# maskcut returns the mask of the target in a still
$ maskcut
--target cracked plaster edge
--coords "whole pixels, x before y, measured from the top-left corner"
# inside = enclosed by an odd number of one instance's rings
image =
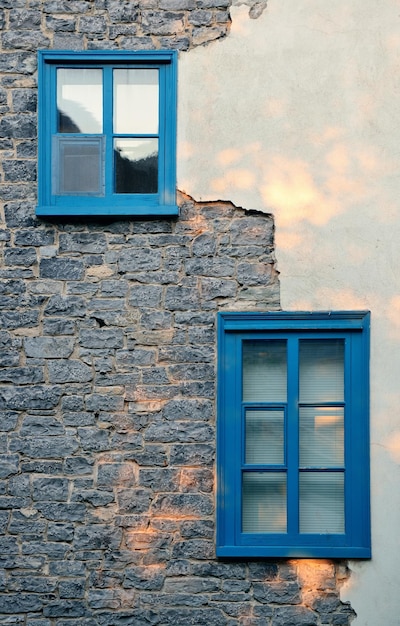
[[[249,6],[249,17],[252,19],[256,19],[260,17],[267,7],[268,0],[233,0],[231,6],[243,6],[241,5]]]

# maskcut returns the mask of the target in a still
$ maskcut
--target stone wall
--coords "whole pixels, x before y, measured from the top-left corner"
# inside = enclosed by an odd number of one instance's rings
[[[91,223],[80,220],[54,224],[35,220],[32,212],[7,204],[3,236],[1,315],[2,374],[0,379],[1,473],[0,517],[1,533],[0,622],[33,626],[102,625],[183,625],[234,626],[348,624],[352,613],[349,607],[340,603],[337,589],[348,574],[344,565],[321,562],[217,562],[214,547],[214,502],[216,311],[224,309],[279,309],[278,279],[273,256],[273,222],[271,216],[249,212],[225,203],[199,204],[182,197],[180,218],[162,221],[147,220]]]
[[[339,601],[339,589],[348,574],[345,563],[297,561],[216,561],[214,545],[214,502],[216,315],[217,310],[279,310],[279,288],[274,256],[272,216],[246,211],[227,203],[196,203],[187,197],[180,197],[181,213],[177,220],[40,220],[36,218],[36,49],[167,48],[188,49],[226,35],[229,30],[229,0],[145,0],[138,2],[119,0],[0,0],[1,49],[0,60],[0,451],[0,624],[39,626],[205,625],[210,626],[347,626],[354,614],[349,606]],[[265,2],[247,2],[254,18],[264,9]]]

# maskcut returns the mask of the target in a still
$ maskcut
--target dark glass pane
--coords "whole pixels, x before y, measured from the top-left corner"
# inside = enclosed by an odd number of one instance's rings
[[[242,531],[245,533],[285,533],[287,528],[286,499],[286,474],[282,473],[245,472],[243,475],[242,496]]]
[[[300,465],[304,467],[316,466],[323,467],[338,467],[343,466],[344,460],[344,411],[343,407],[301,407],[299,413],[300,462]]]
[[[245,456],[245,462],[249,464],[284,464],[284,414],[283,410],[246,410],[245,419],[245,433],[246,437]]]
[[[114,145],[115,171],[115,189],[116,193],[140,193],[149,194],[158,192],[158,139],[116,139]]]
[[[319,534],[332,533],[343,534],[345,529],[344,518],[344,475],[340,473],[325,472],[321,473],[315,472],[302,472],[300,475],[300,533],[315,533]]]
[[[58,68],[57,73],[57,110],[58,114],[57,129],[59,133],[73,133],[96,134],[102,133],[103,118],[102,69],[78,69]]]
[[[53,144],[53,192],[57,195],[103,195],[103,142],[101,138],[91,139],[81,139],[63,138],[55,136]]]
[[[300,340],[300,402],[308,403],[331,402],[340,402],[344,400],[344,340],[340,339],[328,339],[324,340]]]
[[[254,340],[254,341],[243,341],[243,401],[248,402],[286,402],[287,390],[287,367],[286,344],[286,340]]]

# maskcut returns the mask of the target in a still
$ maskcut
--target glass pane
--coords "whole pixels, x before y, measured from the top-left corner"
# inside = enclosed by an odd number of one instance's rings
[[[248,402],[286,402],[287,388],[287,372],[286,341],[282,340],[259,340],[255,341],[243,341],[243,401]]]
[[[158,139],[117,139],[114,144],[115,166],[115,181],[116,193],[157,193],[158,189]]]
[[[310,472],[302,472],[300,475],[300,533],[344,533],[344,475],[341,473],[326,472],[322,473]]]
[[[245,452],[245,462],[255,464],[284,464],[284,414],[283,410],[247,410],[245,416],[246,449]]]
[[[158,116],[159,100],[158,69],[118,69],[113,71],[114,81],[114,133],[123,134],[158,134]]]
[[[245,472],[243,475],[242,496],[242,531],[246,533],[285,533],[287,528],[286,513],[286,474],[282,473]]]
[[[66,69],[58,68],[57,73],[57,89],[58,133],[74,133],[99,134],[103,132],[103,120],[102,69]]]
[[[344,460],[344,411],[342,407],[300,407],[300,465],[304,467],[307,466],[313,466],[334,467],[343,466]]]
[[[331,402],[340,402],[344,400],[344,340],[300,340],[300,402],[306,403]]]
[[[104,191],[103,175],[104,169],[104,151],[102,138],[92,138],[83,139],[55,136],[53,140],[53,194],[58,195],[103,195]]]

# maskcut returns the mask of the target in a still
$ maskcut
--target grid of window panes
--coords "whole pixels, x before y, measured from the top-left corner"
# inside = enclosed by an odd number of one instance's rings
[[[243,391],[244,446],[242,472],[242,533],[288,533],[288,517],[296,520],[296,532],[324,534],[344,533],[344,339],[306,339],[290,338],[296,364],[289,376],[295,376],[297,380],[288,381],[287,339],[243,341]],[[298,449],[291,459],[288,455],[288,438],[298,441]],[[288,481],[289,472],[295,471],[295,481]],[[291,493],[294,484],[298,494]],[[296,511],[290,510],[295,505]]]
[[[159,116],[159,70],[155,68],[113,67],[107,66],[103,68],[58,68],[56,73],[57,93],[57,132],[53,138],[53,165],[52,185],[54,195],[103,196],[107,193],[128,194],[156,194],[158,190]]]

